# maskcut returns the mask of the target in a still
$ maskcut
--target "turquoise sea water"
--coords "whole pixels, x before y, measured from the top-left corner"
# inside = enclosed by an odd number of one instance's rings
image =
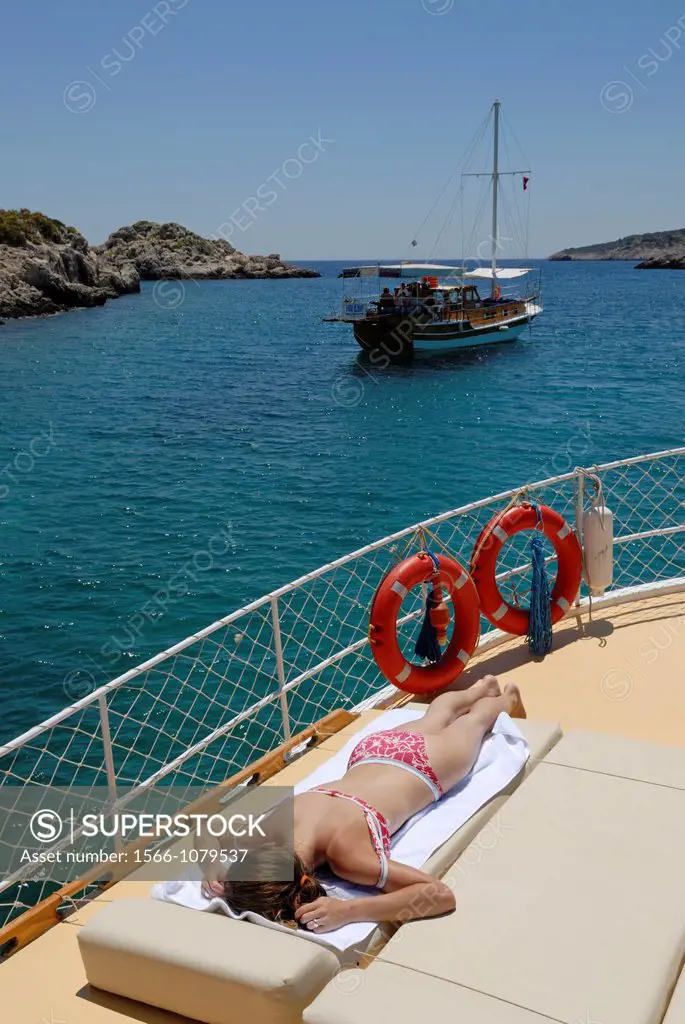
[[[379,371],[363,360],[347,326],[320,322],[340,301],[338,270],[349,262],[314,264],[325,276],[318,280],[217,282],[153,285],[99,309],[0,326],[0,690],[3,700],[0,739],[11,738],[82,694],[83,681],[103,682],[282,583],[403,526],[471,500],[572,468],[685,443],[683,273],[636,272],[630,264],[544,264],[545,313],[519,342],[475,354],[461,354]],[[173,579],[179,592],[162,616],[137,633],[135,615]]]

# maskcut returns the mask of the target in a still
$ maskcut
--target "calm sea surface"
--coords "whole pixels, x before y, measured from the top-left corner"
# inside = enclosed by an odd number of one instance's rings
[[[685,273],[635,271],[631,264],[544,264],[545,313],[521,341],[479,354],[458,355],[379,372],[362,361],[348,326],[321,322],[341,297],[337,272],[345,263],[312,264],[326,276],[316,280],[186,283],[184,295],[171,283],[88,311],[0,326],[0,682],[3,710],[0,739],[9,739],[73,700],[84,677],[104,682],[261,594],[385,534],[468,501],[572,468],[685,443]],[[137,634],[130,621],[172,577],[186,593]]]

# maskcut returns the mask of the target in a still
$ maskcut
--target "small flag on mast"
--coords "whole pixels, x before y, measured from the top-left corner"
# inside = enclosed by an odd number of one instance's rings
[[[526,191],[528,187],[529,179],[529,177],[525,176],[523,176],[523,190]]]

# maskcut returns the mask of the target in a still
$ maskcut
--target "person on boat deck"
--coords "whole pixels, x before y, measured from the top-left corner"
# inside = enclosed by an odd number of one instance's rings
[[[422,300],[422,308],[434,318],[437,312],[437,302],[435,297],[429,288],[427,295]],[[422,290],[422,295],[426,294]]]
[[[469,774],[477,758],[483,741],[501,712],[525,716],[518,687],[509,683],[502,694],[496,677],[487,676],[466,690],[436,696],[421,719],[363,737],[353,750],[343,778],[298,795],[294,800],[294,854],[274,844],[251,852],[251,873],[264,878],[290,877],[290,881],[232,881],[229,873],[203,882],[205,896],[223,896],[235,912],[253,911],[273,921],[288,923],[322,934],[354,922],[405,921],[444,914],[455,909],[455,896],[446,884],[422,871],[391,860],[390,839],[410,818],[442,797]],[[380,894],[344,900],[330,898],[313,872],[324,864],[340,878],[358,885],[378,888]]]
[[[388,287],[385,287],[380,295],[379,304],[379,308],[380,312],[392,312],[395,308],[395,300]]]

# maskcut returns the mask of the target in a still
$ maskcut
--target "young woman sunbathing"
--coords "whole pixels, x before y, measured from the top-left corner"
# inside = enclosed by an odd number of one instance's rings
[[[485,735],[490,731],[501,712],[525,716],[518,688],[508,684],[502,694],[497,679],[489,675],[465,691],[437,695],[421,719],[363,737],[351,753],[346,774],[337,782],[302,793],[294,799],[295,864],[292,854],[274,846],[253,852],[252,868],[262,859],[263,877],[294,879],[286,882],[232,881],[228,879],[204,883],[205,894],[223,896],[235,912],[254,911],[273,921],[293,922],[320,935],[353,922],[406,921],[440,915],[455,909],[455,897],[447,885],[424,872],[390,860],[390,837],[410,819],[466,777],[476,761]],[[330,898],[312,873],[324,863],[340,878],[361,886],[376,887],[382,894],[346,900]]]

